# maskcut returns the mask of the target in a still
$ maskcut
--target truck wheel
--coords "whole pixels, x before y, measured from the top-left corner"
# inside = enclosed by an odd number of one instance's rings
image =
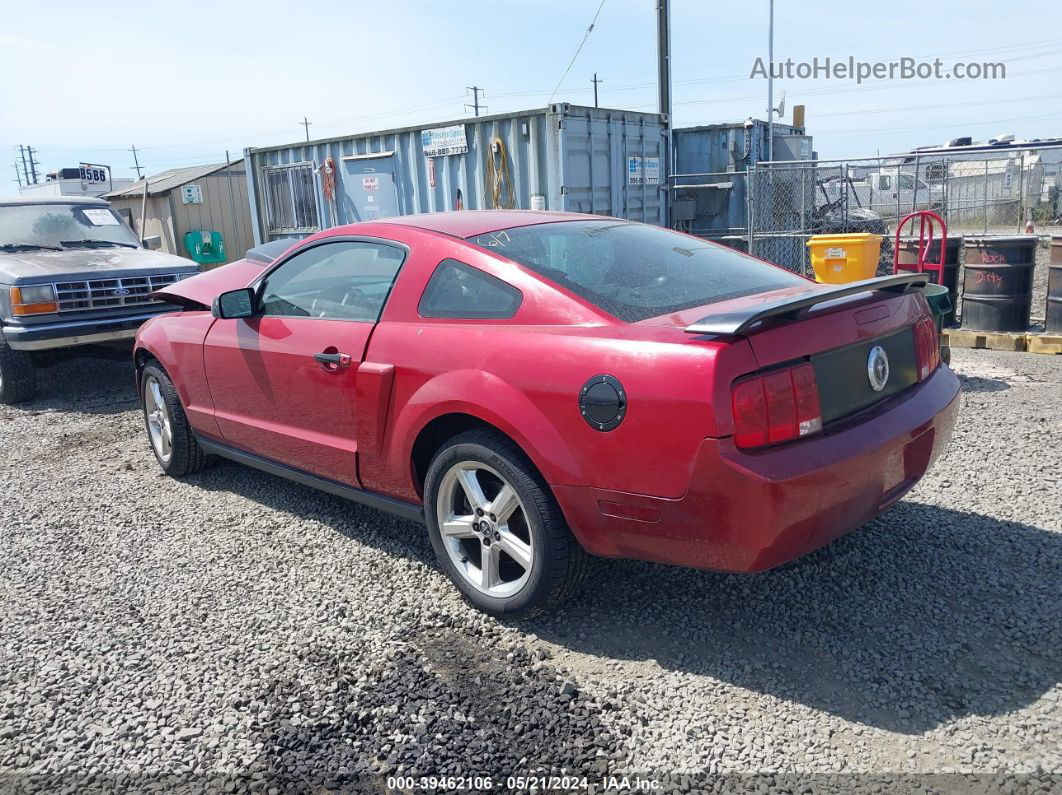
[[[173,383],[163,369],[156,363],[150,363],[144,369],[141,376],[141,396],[146,426],[152,451],[164,472],[172,477],[180,477],[200,471],[208,464],[208,459],[199,446],[188,422],[182,405]]]
[[[463,433],[448,441],[431,462],[425,480],[425,509],[430,539],[443,570],[473,606],[493,616],[528,617],[554,608],[573,594],[585,578],[590,559],[570,531],[551,492],[526,455],[510,440],[496,432],[479,430]]]
[[[5,338],[0,333],[0,403],[11,404],[27,401],[33,398],[36,393],[36,372],[33,362],[27,353],[10,348]]]

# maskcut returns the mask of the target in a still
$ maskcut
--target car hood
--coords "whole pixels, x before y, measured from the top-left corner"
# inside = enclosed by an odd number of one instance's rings
[[[145,274],[179,273],[198,270],[198,264],[189,259],[146,249],[116,248],[96,249],[69,249],[61,251],[33,251],[13,253],[0,252],[0,282],[13,285],[70,280],[79,278],[90,279]]]
[[[265,269],[267,263],[245,260],[237,261],[172,284],[153,293],[153,297],[191,309],[209,309],[215,296],[223,292],[249,286]]]

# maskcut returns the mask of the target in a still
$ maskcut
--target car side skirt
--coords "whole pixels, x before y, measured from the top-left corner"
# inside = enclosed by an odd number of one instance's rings
[[[197,437],[197,442],[204,452],[222,457],[284,478],[397,516],[404,519],[421,524],[426,524],[423,506],[410,502],[359,489],[297,469],[258,455],[244,451],[216,441],[202,437]]]

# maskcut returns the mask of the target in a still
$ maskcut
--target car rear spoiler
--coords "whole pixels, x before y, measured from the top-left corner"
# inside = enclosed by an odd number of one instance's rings
[[[751,306],[746,309],[707,316],[685,328],[685,332],[693,334],[740,335],[762,320],[773,317],[793,317],[815,305],[845,297],[871,291],[882,291],[902,294],[916,287],[923,287],[929,283],[928,275],[923,273],[908,273],[875,278],[789,296],[777,300]]]

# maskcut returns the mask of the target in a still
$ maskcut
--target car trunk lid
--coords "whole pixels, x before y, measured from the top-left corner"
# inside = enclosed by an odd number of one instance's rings
[[[760,371],[808,360],[815,370],[824,424],[857,413],[918,383],[919,372],[914,326],[928,311],[916,288],[927,280],[921,273],[838,286],[810,285],[812,289],[789,289],[687,310],[645,322],[652,324],[682,325],[693,341],[734,336],[747,338]],[[870,370],[872,354],[879,346],[885,354],[889,372],[883,386],[873,380]]]

